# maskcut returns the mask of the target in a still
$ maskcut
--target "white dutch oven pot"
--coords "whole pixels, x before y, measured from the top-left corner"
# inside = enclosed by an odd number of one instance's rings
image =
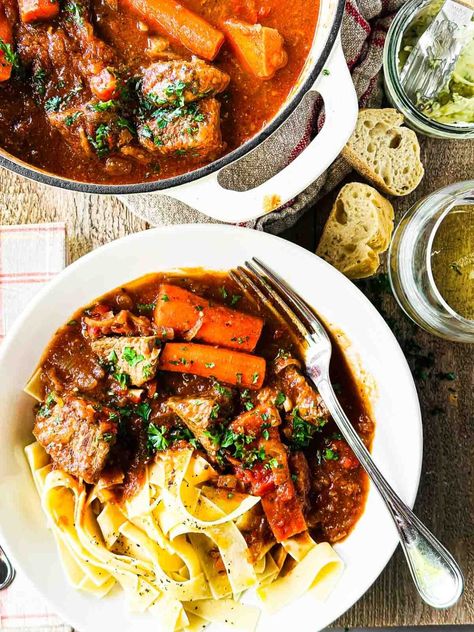
[[[236,223],[256,218],[288,202],[309,186],[335,159],[354,129],[358,111],[357,99],[350,75],[342,51],[339,32],[344,8],[344,0],[321,0],[319,17],[313,44],[299,81],[278,113],[257,135],[229,154],[206,166],[183,175],[159,181],[124,185],[108,185],[79,182],[52,174],[23,162],[0,148],[0,165],[35,181],[71,190],[99,194],[126,195],[125,202],[133,209],[133,195],[160,192],[178,200],[219,221]],[[323,99],[325,107],[325,121],[321,130],[308,146],[288,165],[270,179],[250,190],[238,191],[224,188],[219,182],[219,175],[222,169],[248,154],[266,140],[292,113],[307,93],[318,92]]]

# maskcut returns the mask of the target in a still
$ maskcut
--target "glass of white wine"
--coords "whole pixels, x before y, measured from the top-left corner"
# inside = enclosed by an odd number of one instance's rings
[[[395,231],[389,251],[389,273],[392,289],[399,304],[412,320],[429,332],[449,340],[474,344],[474,180],[451,185],[435,192],[420,201],[407,211]]]

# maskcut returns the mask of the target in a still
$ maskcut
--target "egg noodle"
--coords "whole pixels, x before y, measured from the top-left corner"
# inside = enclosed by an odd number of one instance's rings
[[[137,494],[119,505],[112,488],[123,481],[103,478],[94,486],[88,485],[58,469],[53,468],[50,458],[38,442],[24,448],[48,523],[55,538],[65,572],[71,585],[102,598],[117,584],[124,590],[130,611],[148,612],[157,619],[158,629],[172,632],[176,630],[199,630],[209,623],[227,624],[235,629],[249,631],[256,627],[260,612],[258,607],[239,603],[240,595],[249,588],[254,588],[265,610],[272,613],[309,591],[321,600],[330,592],[342,570],[342,562],[328,543],[316,544],[306,533],[262,551],[260,559],[251,564],[248,546],[239,528],[239,522],[260,501],[259,497],[241,493],[223,494],[212,485],[218,474],[207,461],[191,449],[162,452],[146,469],[144,482]]]

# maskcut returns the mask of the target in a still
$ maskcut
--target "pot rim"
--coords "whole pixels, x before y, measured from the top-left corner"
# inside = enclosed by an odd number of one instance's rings
[[[209,175],[233,163],[254,149],[268,138],[293,112],[319,76],[334,46],[342,21],[345,4],[345,0],[338,0],[332,23],[323,49],[304,82],[300,86],[294,95],[267,126],[243,144],[219,159],[195,170],[170,178],[146,182],[113,185],[78,181],[50,173],[27,163],[0,148],[0,166],[25,177],[37,182],[62,189],[92,194],[119,195],[138,194],[165,191],[181,185],[189,183]]]

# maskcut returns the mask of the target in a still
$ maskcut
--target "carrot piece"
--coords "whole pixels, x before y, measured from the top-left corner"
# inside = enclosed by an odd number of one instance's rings
[[[13,41],[12,28],[2,9],[0,9],[0,44],[2,45],[2,49],[0,49],[0,81],[6,81],[10,78],[12,70],[12,65],[11,61],[8,61],[6,53],[10,52]]]
[[[274,491],[262,497],[261,502],[270,527],[277,541],[280,542],[289,538],[297,534],[307,530],[307,525],[302,511],[301,504],[296,496],[293,484],[291,480],[286,486],[280,486]]]
[[[241,351],[253,351],[260,337],[264,323],[263,319],[220,305],[211,304],[205,299],[181,287],[169,284],[161,284],[154,314],[155,323],[159,326],[171,327],[179,337],[197,328],[193,338],[212,344],[237,349]]]
[[[241,65],[250,73],[261,79],[271,79],[277,70],[285,66],[289,57],[284,49],[284,39],[276,29],[256,24],[251,24],[235,19],[229,19],[223,22],[223,29]]]
[[[92,92],[99,100],[108,101],[117,97],[118,95],[118,84],[117,79],[114,73],[105,67],[99,74],[93,76],[90,80],[90,87]]]
[[[214,378],[225,383],[245,388],[258,389],[262,386],[265,377],[266,363],[264,358],[231,350],[193,343],[167,343],[160,356],[160,370],[198,375],[203,377]]]
[[[256,446],[262,451],[264,462],[256,463],[251,468],[237,465],[235,472],[237,477],[250,487],[251,493],[262,497],[262,505],[269,524],[277,541],[281,541],[307,529],[302,506],[297,494],[289,469],[287,451],[281,440],[278,428],[281,421],[278,411],[274,406],[267,404],[259,404],[253,409],[238,416],[228,427],[236,433],[254,436]]]
[[[39,20],[46,20],[51,19],[57,16],[59,12],[59,4],[58,0],[19,0],[20,17],[23,22],[27,23]]]
[[[224,35],[200,16],[185,7],[175,0],[121,0],[124,7],[138,14],[141,19],[150,26],[157,29],[184,46],[198,56],[207,60],[213,60],[217,55],[224,41]]]

